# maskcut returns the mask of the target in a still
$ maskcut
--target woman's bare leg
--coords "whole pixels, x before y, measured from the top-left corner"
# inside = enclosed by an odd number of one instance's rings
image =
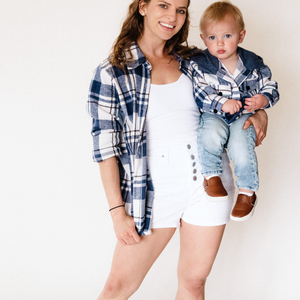
[[[176,296],[176,300],[204,300],[204,289],[206,280],[210,272],[219,248],[225,227],[225,225],[217,226],[197,226],[186,223],[182,221],[180,232],[180,254],[178,266],[178,291]]]
[[[151,235],[142,237],[141,241],[137,244],[132,246],[124,246],[119,242],[117,243],[114,254],[110,273],[103,290],[98,299],[99,300],[113,299],[120,300],[127,300],[139,287],[150,268],[168,243],[172,237],[176,229],[174,228],[167,228],[163,229],[153,229]]]

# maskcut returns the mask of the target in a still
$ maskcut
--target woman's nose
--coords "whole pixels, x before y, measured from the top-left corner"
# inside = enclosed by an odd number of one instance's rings
[[[171,21],[175,21],[177,17],[177,11],[174,9],[169,9],[168,12],[168,17],[170,20]]]

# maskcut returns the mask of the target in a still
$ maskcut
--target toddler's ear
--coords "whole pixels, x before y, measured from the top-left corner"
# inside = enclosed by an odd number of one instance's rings
[[[205,41],[204,34],[200,34],[200,36],[204,43],[206,44]]]
[[[241,31],[240,34],[239,39],[239,43],[242,43],[245,37],[246,31],[245,29]]]

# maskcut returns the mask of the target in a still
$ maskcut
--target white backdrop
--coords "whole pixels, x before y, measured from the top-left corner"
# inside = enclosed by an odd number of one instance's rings
[[[92,140],[90,134],[91,121],[85,110],[89,84],[94,68],[108,55],[111,46],[118,33],[130,0],[27,0],[0,0],[0,130],[1,134],[0,223],[0,299],[7,300],[77,300],[96,299],[104,283],[109,270],[115,239],[97,165],[91,161]],[[232,222],[228,225],[220,251],[207,284],[207,300],[265,300],[300,299],[299,280],[300,276],[299,235],[300,220],[299,177],[299,125],[298,112],[300,108],[297,91],[300,84],[297,80],[300,67],[298,53],[300,46],[299,35],[300,21],[299,16],[300,4],[298,0],[283,1],[275,0],[233,1],[243,11],[247,31],[246,38],[242,46],[261,55],[273,71],[273,78],[279,82],[281,101],[269,112],[269,128],[268,137],[257,151],[259,160],[261,185],[258,195],[260,200],[253,218],[241,224]],[[179,246],[177,233],[143,282],[140,290],[130,299],[137,300],[173,300],[177,288],[176,269]],[[202,47],[198,29],[198,21],[203,10],[214,1],[193,0],[190,8],[192,20],[190,43]]]

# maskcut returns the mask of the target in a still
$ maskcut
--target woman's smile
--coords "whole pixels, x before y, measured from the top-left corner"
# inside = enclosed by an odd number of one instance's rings
[[[159,22],[159,24],[163,27],[165,27],[169,29],[173,29],[177,26],[174,26],[164,22]]]

